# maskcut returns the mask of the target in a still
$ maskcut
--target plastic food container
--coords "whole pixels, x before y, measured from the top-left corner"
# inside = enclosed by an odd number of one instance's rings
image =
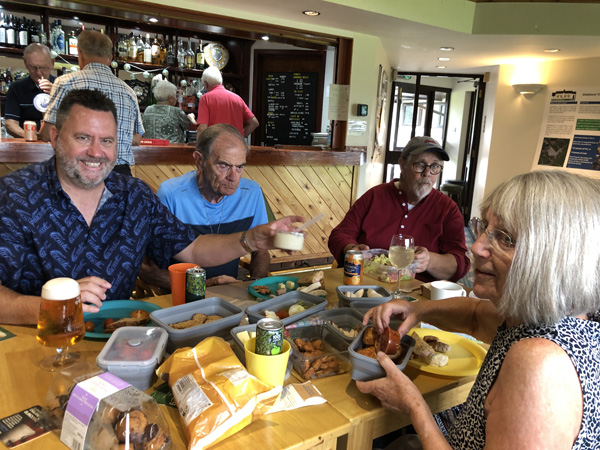
[[[386,283],[394,284],[398,282],[398,269],[391,265],[380,264],[371,260],[371,257],[383,255],[388,256],[388,250],[384,249],[370,249],[363,251],[364,261],[364,266],[363,273],[367,276]]]
[[[281,231],[276,233],[274,237],[273,244],[276,248],[288,250],[298,251],[302,250],[304,242],[304,235],[303,233],[291,231],[292,232],[285,232]]]
[[[291,357],[294,368],[299,375],[306,380],[314,378],[321,378],[347,372],[351,366],[348,357],[348,342],[338,334],[334,332],[328,327],[321,325],[312,326],[300,327],[289,330],[289,340],[292,346],[292,352]],[[296,339],[301,339],[311,343],[319,339],[322,343],[322,354],[307,355],[299,350]]]
[[[362,315],[356,311],[350,308],[337,308],[335,309],[325,310],[319,314],[324,321],[326,326],[349,342],[353,341],[357,335],[363,328],[362,321]],[[349,332],[352,330],[357,330],[356,335],[351,336],[339,330],[340,328]]]
[[[233,348],[234,353],[238,358],[242,364],[246,365],[245,357],[244,344],[239,338],[238,334],[245,331],[249,333],[251,332],[256,333],[257,324],[250,324],[248,325],[243,325],[235,327],[230,330],[230,333],[234,343]],[[291,356],[293,352],[293,349],[290,349],[290,360],[289,358],[286,371],[285,378],[287,380],[291,374],[292,364]]]
[[[348,285],[340,285],[336,289],[338,300],[338,307],[350,307],[355,301],[372,300],[376,300],[380,303],[386,302],[392,299],[392,294],[383,287],[376,285],[358,285],[354,286]],[[366,292],[368,289],[373,289],[383,297],[366,297]],[[360,289],[364,289],[364,297],[349,297],[347,293],[354,293]]]
[[[218,296],[201,300],[155,311],[151,313],[151,320],[154,324],[163,328],[168,332],[167,352],[171,353],[175,350],[182,347],[193,347],[207,337],[216,336],[227,339],[232,327],[239,325],[243,315],[243,310]],[[208,315],[218,315],[224,318],[212,322],[183,329],[172,328],[169,324],[191,320],[192,316],[197,313]]]
[[[351,303],[350,308],[358,312],[363,317],[367,311],[375,306],[386,302],[387,300],[382,301],[378,299],[375,298],[371,299],[358,300]]]
[[[352,365],[352,370],[351,375],[352,379],[359,381],[368,381],[387,376],[384,370],[380,365],[378,360],[358,353],[357,351],[363,349],[362,337],[366,329],[366,327],[350,345],[348,350],[350,361]],[[406,335],[401,338],[401,346],[404,350],[401,356],[401,360],[395,362],[399,370],[404,370],[412,354],[415,343],[412,337]]]
[[[281,320],[285,326],[308,316],[316,313],[325,309],[327,303],[326,299],[305,293],[301,291],[292,291],[287,293],[248,307],[246,308],[246,312],[249,322],[253,324],[257,323],[260,319],[264,318],[264,311],[268,310],[276,312],[282,309],[289,309],[289,307],[301,301],[306,309],[301,312],[288,317]]]
[[[133,326],[119,328],[113,333],[100,353],[97,358],[97,365],[104,370],[107,371],[141,390],[149,389],[154,380],[154,372],[157,366],[162,359],[167,341],[168,335],[164,329],[157,327],[137,327]]]

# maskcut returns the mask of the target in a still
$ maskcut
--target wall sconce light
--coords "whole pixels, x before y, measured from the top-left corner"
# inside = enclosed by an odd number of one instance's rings
[[[515,90],[519,93],[523,95],[534,95],[538,93],[541,89],[545,87],[545,85],[541,84],[514,84],[513,86]]]

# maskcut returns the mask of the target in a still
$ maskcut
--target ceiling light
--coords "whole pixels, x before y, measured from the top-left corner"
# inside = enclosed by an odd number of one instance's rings
[[[446,69],[447,67],[448,66],[440,65],[438,66],[436,66],[436,68],[441,69]]]
[[[440,50],[443,51],[453,51],[454,49],[454,47],[440,47]]]
[[[153,17],[149,18],[149,22],[153,23],[157,23],[159,21],[157,20],[159,19]]]
[[[320,15],[320,12],[313,10],[307,10],[303,11],[303,14],[309,16],[316,16]]]
[[[547,49],[544,49],[544,52],[549,53],[556,53],[560,51],[560,49],[556,48],[551,48]]]
[[[438,60],[441,61],[448,61],[451,59],[447,57],[439,57]]]
[[[269,36],[268,35],[264,35],[263,37],[262,35],[262,40],[267,41],[269,40]]]

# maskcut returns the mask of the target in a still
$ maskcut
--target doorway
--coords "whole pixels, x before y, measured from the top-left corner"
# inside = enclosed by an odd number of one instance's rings
[[[456,195],[451,195],[457,202],[466,223],[470,218],[483,114],[483,100],[485,92],[484,75],[466,75],[460,74],[446,75],[419,73],[398,73],[392,85],[392,99],[390,103],[388,135],[384,164],[384,183],[400,176],[398,158],[405,145],[412,137],[424,135],[433,137],[441,144],[450,156],[450,160],[444,164],[444,169],[438,180],[438,190],[441,186],[451,188]]]

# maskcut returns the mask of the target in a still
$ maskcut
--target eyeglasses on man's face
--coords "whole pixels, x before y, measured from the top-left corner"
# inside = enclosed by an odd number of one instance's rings
[[[472,218],[468,225],[477,240],[481,235],[485,234],[490,245],[495,248],[499,249],[503,251],[507,251],[515,247],[516,241],[511,235],[504,231],[496,229],[490,229],[487,222],[479,218]]]
[[[437,163],[429,164],[424,163],[426,162],[416,162],[412,164],[412,165],[414,172],[418,173],[422,173],[428,168],[431,175],[436,175],[440,173],[442,169],[443,166]]]

